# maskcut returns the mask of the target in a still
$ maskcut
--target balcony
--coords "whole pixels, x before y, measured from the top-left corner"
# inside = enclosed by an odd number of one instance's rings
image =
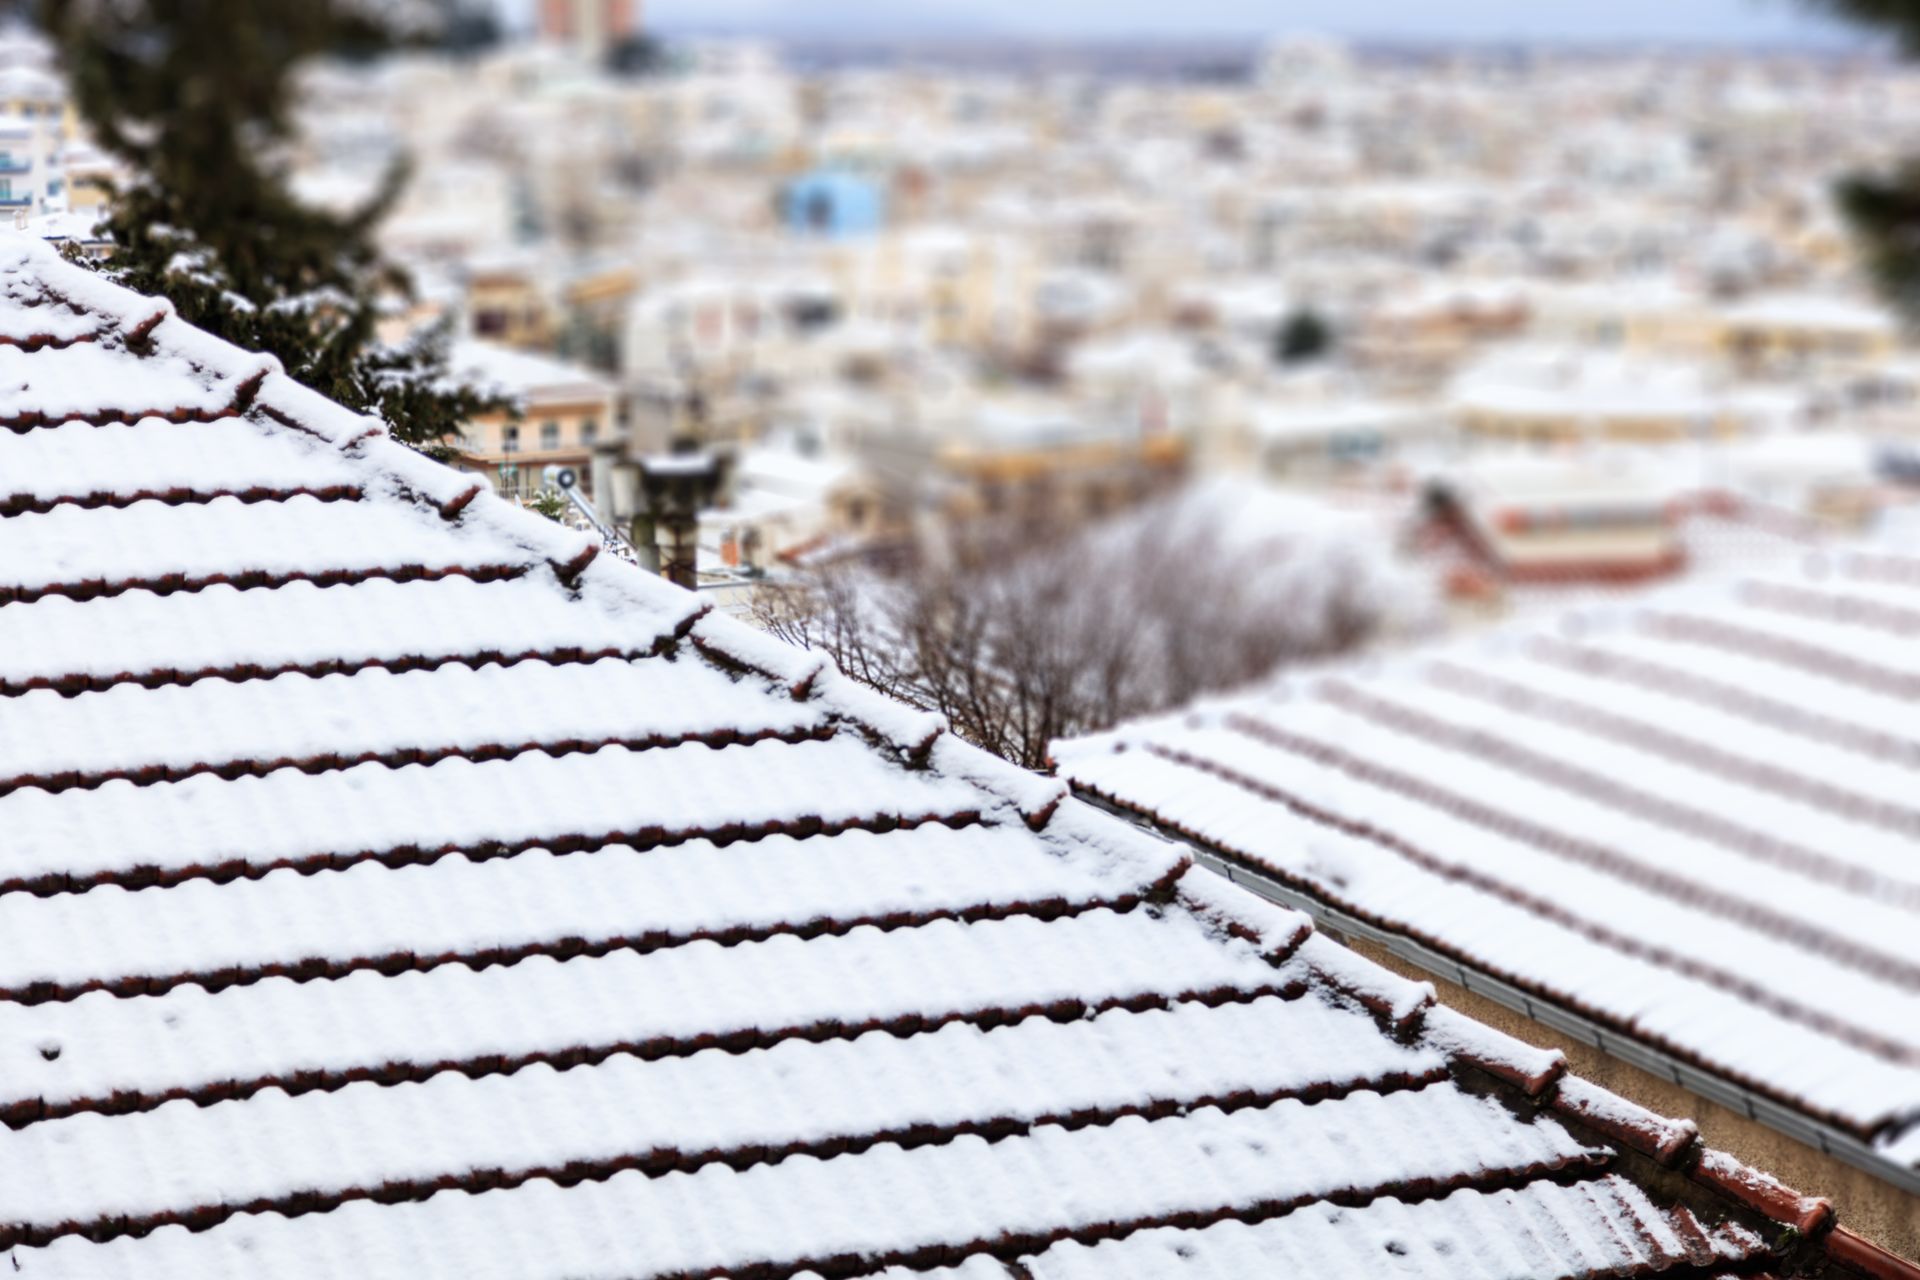
[[[26,158],[7,156],[0,156],[0,176],[24,175],[31,173],[33,166],[33,161],[30,157]]]

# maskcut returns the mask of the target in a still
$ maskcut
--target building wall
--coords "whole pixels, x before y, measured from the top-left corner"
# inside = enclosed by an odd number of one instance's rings
[[[1574,1040],[1495,1001],[1433,975],[1362,939],[1342,936],[1345,944],[1379,964],[1414,980],[1432,982],[1443,1004],[1533,1045],[1562,1049],[1575,1073],[1665,1116],[1694,1118],[1706,1143],[1774,1175],[1805,1194],[1824,1196],[1833,1202],[1845,1226],[1904,1257],[1920,1259],[1920,1197],[1910,1195],[1866,1172],[1618,1058]]]
[[[1894,356],[1897,345],[1895,333],[1772,325],[1740,324],[1728,326],[1720,336],[1720,355],[1746,367],[1760,369],[1774,367],[1792,369],[1817,360],[1855,361],[1874,364]]]
[[[1459,414],[1459,425],[1469,435],[1521,442],[1564,444],[1596,439],[1633,443],[1677,443],[1707,436],[1729,440],[1741,434],[1742,423],[1730,413],[1721,412],[1706,420],[1679,416],[1603,416],[1572,408],[1560,413],[1511,414],[1486,408],[1467,408]]]
[[[503,345],[533,350],[549,350],[553,343],[553,318],[543,298],[530,280],[516,276],[477,277],[469,286],[468,306],[477,336]]]
[[[823,236],[832,239],[869,235],[879,231],[885,220],[885,193],[876,179],[854,173],[828,170],[804,175],[787,184],[782,196],[782,218],[789,230],[796,233]]]
[[[519,420],[505,413],[483,415],[465,425],[460,440],[467,468],[485,476],[497,491],[513,496],[525,496],[543,487],[543,469],[548,465],[571,466],[580,473],[583,489],[592,497],[591,458],[595,445],[611,438],[615,428],[612,402],[548,404],[530,400]],[[517,431],[517,438],[509,449],[509,431]],[[555,429],[550,442],[545,430],[550,424]],[[591,439],[587,438],[589,423],[596,429]]]
[[[470,422],[462,433],[462,443],[471,453],[506,453],[507,432],[511,428],[518,428],[517,451],[532,454],[562,450],[590,449],[594,444],[609,439],[613,428],[611,403],[546,404],[531,400],[518,420],[505,413],[483,415]],[[545,429],[550,425],[556,428],[552,444],[546,443]]]

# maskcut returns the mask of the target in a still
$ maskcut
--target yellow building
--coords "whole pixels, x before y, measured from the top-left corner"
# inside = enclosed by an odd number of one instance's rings
[[[1094,517],[1130,507],[1179,479],[1185,472],[1188,454],[1186,440],[1169,433],[1117,433],[1061,419],[991,409],[980,415],[979,429],[966,439],[951,439],[937,448],[933,462],[946,490],[946,514],[961,519],[976,517],[1063,519]]]
[[[1754,298],[1725,308],[1718,314],[1720,351],[1743,370],[1756,373],[1797,371],[1817,363],[1872,363],[1888,359],[1900,346],[1897,322],[1883,309],[1865,302],[1839,297],[1804,295],[1772,295]]]
[[[609,265],[576,274],[561,290],[566,316],[563,331],[569,355],[603,369],[617,368],[627,318],[640,288],[640,274],[630,266]]]
[[[525,499],[546,486],[544,472],[548,466],[572,468],[591,497],[591,460],[597,447],[614,439],[618,429],[615,387],[586,369],[547,357],[479,341],[468,341],[455,346],[450,363],[454,375],[507,395],[517,403],[517,409],[484,414],[466,424],[457,442],[460,468],[486,477],[503,496]]]
[[[1563,445],[1586,441],[1653,443],[1730,437],[1744,432],[1752,415],[1739,399],[1712,384],[1696,365],[1640,359],[1615,353],[1553,347],[1527,347],[1499,352],[1462,373],[1449,391],[1449,407],[1457,427],[1467,435],[1533,445]]]
[[[532,350],[550,349],[555,336],[556,315],[542,284],[539,269],[533,263],[504,259],[474,264],[467,278],[467,306],[474,334],[483,340],[510,347]]]
[[[74,213],[85,213],[101,209],[107,202],[117,167],[113,159],[90,143],[75,141],[66,144],[59,153],[67,208]]]

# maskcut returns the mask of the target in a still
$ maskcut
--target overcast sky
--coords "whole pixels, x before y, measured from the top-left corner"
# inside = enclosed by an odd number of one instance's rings
[[[1534,40],[1848,45],[1861,39],[1850,28],[1811,16],[1796,0],[642,0],[650,27],[663,32],[722,29],[845,34],[954,33],[1053,36],[1184,35],[1188,36],[1261,35],[1311,31],[1358,37],[1489,41]],[[507,0],[516,9],[529,0]]]

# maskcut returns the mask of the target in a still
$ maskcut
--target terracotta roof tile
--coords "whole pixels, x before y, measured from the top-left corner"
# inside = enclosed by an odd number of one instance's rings
[[[1381,661],[1290,678],[1268,688],[1056,747],[1062,773],[1084,792],[1151,819],[1261,873],[1627,1037],[1821,1121],[1910,1165],[1899,1138],[1920,1120],[1920,965],[1911,942],[1919,920],[1920,744],[1911,730],[1920,677],[1910,636],[1920,630],[1919,561],[1874,543],[1731,584],[1684,585],[1643,603],[1537,621]]]
[[[0,244],[0,620],[0,1248],[23,1276],[195,1279],[877,1275],[946,1267],[958,1278],[1184,1274],[1616,1275],[1761,1261],[1781,1213],[1820,1231],[1799,1199],[1715,1164],[1726,1191],[1635,1183],[1633,1151],[1667,1154],[1682,1129],[1564,1078],[1564,1066],[1434,1007],[1431,987],[1396,977],[1195,868],[1187,856],[952,738],[938,718],[878,699],[811,656],[752,632],[388,440],[381,429],[27,240]]]

